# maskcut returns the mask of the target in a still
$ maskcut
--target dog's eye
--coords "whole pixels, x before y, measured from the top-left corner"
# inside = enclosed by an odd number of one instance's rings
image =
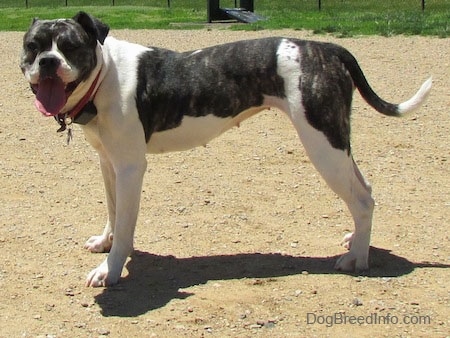
[[[26,49],[31,52],[36,53],[38,51],[38,47],[37,43],[33,42],[28,42],[26,45]]]
[[[69,42],[64,42],[58,47],[62,50],[68,52],[73,51],[79,48],[80,46],[77,44]]]

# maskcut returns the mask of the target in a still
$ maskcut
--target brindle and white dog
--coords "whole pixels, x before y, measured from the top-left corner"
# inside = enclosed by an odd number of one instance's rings
[[[126,259],[133,249],[133,238],[139,207],[142,182],[147,164],[145,154],[184,150],[203,145],[244,120],[269,107],[275,107],[285,112],[293,124],[312,162],[328,184],[346,203],[354,219],[355,231],[344,238],[348,251],[336,263],[336,269],[345,271],[368,270],[368,256],[374,201],[371,196],[371,189],[352,159],[350,141],[350,114],[353,91],[356,87],[367,102],[380,113],[391,116],[400,116],[417,108],[423,103],[431,88],[431,79],[427,80],[412,98],[398,105],[385,102],[371,89],[354,57],[345,49],[334,44],[275,37],[231,43],[183,53],[152,47],[146,47],[108,37],[109,27],[84,12],[80,12],[73,19],[41,20],[35,19],[24,37],[21,68],[36,97],[36,108],[46,116],[54,116],[64,130],[68,119],[81,124],[88,141],[99,153],[106,191],[108,211],[108,220],[102,235],[91,237],[84,246],[92,252],[110,252],[106,259],[88,275],[87,286],[111,285],[118,282]]]

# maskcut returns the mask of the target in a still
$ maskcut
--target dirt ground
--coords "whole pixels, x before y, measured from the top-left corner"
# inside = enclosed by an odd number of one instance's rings
[[[1,205],[0,234],[0,337],[269,337],[450,337],[450,253],[449,238],[450,200],[450,118],[450,44],[448,39],[413,37],[372,37],[341,39],[298,31],[234,32],[218,29],[196,31],[113,31],[111,35],[140,43],[181,50],[187,50],[240,39],[277,35],[334,41],[350,49],[358,59],[374,89],[385,99],[398,102],[410,97],[427,77],[433,74],[434,86],[429,100],[421,110],[403,119],[388,118],[376,113],[355,93],[353,120],[353,153],[360,167],[372,184],[376,201],[369,274],[364,276],[337,273],[332,269],[336,258],[346,250],[340,246],[341,239],[353,226],[348,211],[312,168],[292,127],[282,113],[272,110],[250,119],[205,147],[181,153],[148,156],[149,168],[145,180],[133,254],[127,262],[119,285],[109,289],[84,287],[86,274],[104,259],[104,254],[90,254],[82,247],[87,238],[102,231],[106,216],[104,193],[96,152],[86,143],[79,127],[75,127],[73,141],[67,147],[64,135],[56,134],[57,122],[41,116],[33,107],[33,97],[18,67],[22,33],[0,33],[2,65],[0,69],[0,201]]]

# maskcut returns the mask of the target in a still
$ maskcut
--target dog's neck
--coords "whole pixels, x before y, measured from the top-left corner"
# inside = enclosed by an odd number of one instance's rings
[[[65,131],[70,124],[74,123],[87,124],[96,116],[97,112],[95,105],[93,103],[94,98],[106,72],[102,72],[104,68],[103,66],[104,62],[101,44],[98,42],[96,49],[97,64],[88,79],[79,84],[69,99],[65,107],[61,113],[54,116],[60,127],[57,132]],[[68,128],[67,143],[68,145],[72,137],[71,127]]]

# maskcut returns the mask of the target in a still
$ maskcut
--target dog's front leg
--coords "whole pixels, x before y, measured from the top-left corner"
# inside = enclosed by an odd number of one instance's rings
[[[114,230],[114,238],[110,252],[108,256],[103,263],[102,263],[88,275],[87,282],[87,286],[101,286],[112,285],[118,282],[126,259],[131,253],[133,249],[133,240],[135,227],[139,208],[143,177],[146,166],[145,157],[143,162],[121,167],[116,169],[116,220]]]
[[[109,212],[115,211],[115,215],[110,215],[109,224],[114,227],[112,246],[108,257],[95,269],[89,273],[86,284],[90,286],[101,286],[112,285],[118,282],[124,263],[133,250],[133,240],[139,207],[143,178],[147,164],[145,156],[146,150],[145,138],[143,134],[136,132],[130,135],[129,130],[140,130],[138,123],[135,128],[123,129],[117,127],[110,130],[102,130],[102,143],[111,167],[103,167],[107,174],[111,168],[114,172],[106,177],[115,177],[115,183],[108,192],[110,202],[108,206]],[[107,224],[106,232],[110,231]]]
[[[116,212],[116,176],[112,164],[105,153],[105,152],[100,149],[99,151],[101,169],[104,181],[107,202],[108,214],[108,219],[106,225],[102,234],[97,236],[93,236],[88,239],[84,247],[90,251],[99,253],[104,252],[109,252],[112,245],[115,224]]]

